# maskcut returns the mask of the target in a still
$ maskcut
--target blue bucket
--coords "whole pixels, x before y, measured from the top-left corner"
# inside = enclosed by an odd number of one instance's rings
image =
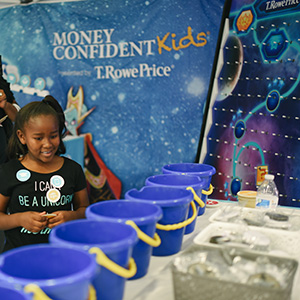
[[[200,177],[196,176],[189,175],[173,174],[158,174],[160,175],[155,175],[147,178],[145,182],[146,186],[161,186],[178,188],[189,189],[193,190],[194,195],[194,199],[197,210],[197,215],[200,207],[204,207],[205,203],[198,198],[201,197],[202,190],[204,183]],[[193,233],[196,223],[196,218],[192,223],[187,226],[186,225],[185,234]],[[192,217],[193,213],[192,207],[190,205],[188,216],[188,218]]]
[[[169,164],[162,167],[162,172],[165,174],[173,174],[194,175],[199,176],[203,181],[204,183],[201,197],[202,201],[206,204],[207,198],[207,196],[211,194],[213,190],[212,186],[211,185],[211,181],[212,175],[216,174],[216,169],[212,166],[206,164],[192,163],[177,163],[173,164]],[[202,215],[205,211],[205,207],[199,209],[198,215]]]
[[[89,298],[89,287],[93,276],[95,276],[97,267],[96,263],[92,256],[81,250],[68,248],[58,246],[39,244],[41,245],[25,246],[8,251],[4,253],[0,256],[0,282],[7,282],[13,286],[22,287],[27,292],[46,295],[52,299],[59,300],[80,300]]]
[[[89,206],[86,211],[86,217],[91,220],[112,221],[124,223],[133,222],[132,226],[136,229],[139,237],[139,241],[134,247],[132,256],[136,263],[137,267],[137,272],[135,276],[129,279],[135,279],[143,277],[147,273],[149,265],[153,247],[156,247],[160,245],[160,238],[156,235],[155,237],[156,225],[157,221],[162,218],[162,211],[160,207],[151,203],[146,203],[145,201],[125,200],[113,200],[109,201],[104,201],[95,203]]]
[[[2,282],[4,283],[0,283],[0,299],[7,300],[32,300],[32,296],[29,294],[27,294],[21,290],[19,290],[17,289],[5,282],[6,283]]]
[[[126,276],[131,277],[135,275],[136,271],[136,267],[131,258],[132,250],[137,241],[137,236],[136,232],[131,226],[124,224],[115,222],[80,219],[63,223],[53,228],[49,236],[50,243],[84,250],[91,254],[95,253],[97,263],[102,266],[100,272],[98,272],[92,282],[96,291],[97,299],[106,300],[122,300],[126,281]]]
[[[185,227],[191,223],[196,218],[197,214],[196,208],[193,199],[193,193],[189,190],[173,188],[174,187],[166,187],[146,186],[139,190],[133,189],[128,191],[125,195],[126,199],[145,201],[158,205],[162,208],[163,213],[163,217],[156,226],[156,231],[161,239],[161,245],[153,249],[153,255],[158,256],[166,256],[174,254],[180,251],[182,243]],[[194,206],[194,213],[193,218],[187,219],[189,209],[189,205]]]

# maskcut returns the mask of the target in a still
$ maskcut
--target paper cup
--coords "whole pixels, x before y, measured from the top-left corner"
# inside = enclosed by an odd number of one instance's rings
[[[242,190],[237,193],[238,197],[238,201],[240,206],[251,208],[255,208],[256,202],[256,196],[257,192],[256,191],[248,190]]]

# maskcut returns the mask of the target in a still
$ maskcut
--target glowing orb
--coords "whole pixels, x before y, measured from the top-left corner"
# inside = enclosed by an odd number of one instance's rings
[[[231,183],[231,191],[232,195],[237,195],[237,194],[241,189],[241,183],[240,179],[236,177],[236,178],[233,179]]]
[[[238,121],[235,125],[234,132],[236,138],[238,139],[242,138],[245,133],[245,124],[242,120]]]
[[[266,102],[267,109],[271,112],[275,111],[277,108],[279,104],[280,99],[280,95],[278,91],[276,90],[274,90],[270,92],[267,97]]]

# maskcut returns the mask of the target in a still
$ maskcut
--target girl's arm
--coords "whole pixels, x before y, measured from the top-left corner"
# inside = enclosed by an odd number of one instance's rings
[[[76,213],[77,216],[76,219],[85,218],[85,211],[86,209],[89,205],[89,201],[87,189],[86,188],[82,190],[75,193],[73,201],[74,213]]]
[[[14,99],[13,103],[9,103],[7,100],[5,93],[1,88],[0,91],[0,108],[4,109],[5,112],[9,118],[13,121],[15,120],[15,117],[19,109],[19,107]]]
[[[43,229],[47,226],[47,218],[40,213],[31,211],[19,213],[11,214],[6,214],[9,197],[4,196],[0,193],[0,230],[7,230],[12,229],[18,227],[23,227],[32,232],[38,232]]]
[[[14,105],[8,102],[6,102],[6,104],[4,108],[3,108],[5,112],[8,116],[11,121],[14,122],[16,115],[18,111],[18,108]],[[14,104],[16,104],[15,101]]]
[[[57,211],[52,213],[57,215],[56,216],[50,219],[49,218],[48,227],[52,228],[64,222],[72,220],[85,218],[85,211],[89,204],[87,189],[86,188],[80,191],[79,191],[74,194],[73,202],[73,206],[74,210],[72,211]]]

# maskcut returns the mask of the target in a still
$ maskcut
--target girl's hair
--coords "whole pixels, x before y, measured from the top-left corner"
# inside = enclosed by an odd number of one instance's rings
[[[66,130],[65,123],[65,116],[63,111],[56,99],[49,95],[41,101],[37,101],[31,102],[24,106],[17,114],[15,120],[14,126],[13,133],[9,140],[7,148],[7,152],[9,159],[24,157],[24,156],[28,151],[27,146],[22,144],[19,139],[17,135],[17,131],[20,130],[24,132],[24,128],[28,123],[30,119],[43,115],[52,115],[56,117],[58,121],[59,126],[59,130],[60,144],[58,149],[56,153],[58,155],[66,153],[66,149],[62,140],[64,134]]]

